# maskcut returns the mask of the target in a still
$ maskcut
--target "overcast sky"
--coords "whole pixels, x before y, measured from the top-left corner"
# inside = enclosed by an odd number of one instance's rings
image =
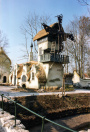
[[[18,61],[19,56],[21,56],[20,47],[21,49],[21,43],[25,42],[24,41],[24,39],[22,35],[20,30],[20,26],[24,23],[25,17],[28,16],[29,13],[35,13],[40,15],[47,14],[51,15],[53,22],[56,22],[58,20],[54,17],[57,15],[63,14],[63,23],[64,29],[69,22],[73,20],[73,16],[83,16],[81,15],[89,16],[88,12],[87,10],[87,6],[83,6],[77,1],[79,0],[0,0],[0,30],[2,30],[4,34],[6,34],[7,37],[9,41],[9,53],[8,55],[13,63],[13,64],[18,63],[23,63],[23,59],[22,61]],[[88,6],[89,10],[90,8],[90,6]],[[90,0],[89,3],[90,5]]]

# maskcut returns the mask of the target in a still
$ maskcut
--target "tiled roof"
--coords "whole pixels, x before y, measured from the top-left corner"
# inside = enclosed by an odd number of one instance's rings
[[[31,71],[30,70],[27,74],[27,78],[28,82],[31,76],[30,75]]]
[[[19,65],[19,69],[17,73],[17,78],[20,78],[22,74],[23,69],[23,65]]]
[[[89,76],[85,73],[84,72],[84,76],[88,78]]]
[[[41,64],[37,64],[39,65],[36,65],[36,71],[37,71],[36,75],[38,79],[39,83],[44,83],[48,80],[46,80],[46,76],[43,66]]]

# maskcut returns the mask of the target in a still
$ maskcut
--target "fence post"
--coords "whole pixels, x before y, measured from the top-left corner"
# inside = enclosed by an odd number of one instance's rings
[[[42,120],[42,125],[41,132],[43,132],[44,128],[44,123],[45,117],[43,117]]]
[[[16,127],[16,101],[14,102],[15,108],[15,123],[14,127]]]
[[[2,114],[4,114],[4,110],[3,103],[3,95],[5,94],[0,95],[2,96]]]

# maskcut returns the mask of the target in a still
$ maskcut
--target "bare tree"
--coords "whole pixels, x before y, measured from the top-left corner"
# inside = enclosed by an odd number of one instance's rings
[[[7,36],[6,38],[6,34],[5,36],[1,30],[0,31],[0,48],[1,46],[4,50],[5,52],[8,47],[9,46]]]
[[[70,57],[72,61],[73,64],[74,62],[74,67],[79,73],[82,79],[83,77],[83,75],[85,70],[85,66],[87,62],[88,51],[89,45],[89,41],[90,31],[88,27],[90,27],[90,18],[88,17],[83,16],[83,17],[73,19],[75,20],[71,22],[69,26],[69,29],[72,33],[73,34],[76,41],[74,42],[70,42],[70,41],[69,39],[67,43],[68,47],[68,50]]]
[[[30,43],[33,43],[34,58],[35,59],[37,55],[37,51],[38,53],[37,48],[37,44],[34,42],[33,42],[33,38],[38,32],[39,31],[43,28],[42,24],[40,23],[44,23],[43,22],[47,24],[47,22],[48,24],[51,20],[49,15],[44,15],[40,16],[35,13],[31,14],[29,14],[25,19],[25,20],[24,24],[20,27],[22,33],[25,39],[25,43],[22,45],[24,49],[23,51],[22,49],[23,53],[23,58],[27,59],[29,55],[30,45]]]
[[[77,0],[80,4],[82,6],[86,6],[87,7],[87,11],[89,14],[90,16],[90,0]]]
[[[7,54],[8,54],[8,50],[7,50],[9,46],[8,40],[6,36],[3,32],[3,31],[0,30],[0,51],[1,49],[0,54],[0,74],[1,78],[2,76],[4,72],[4,71],[6,69],[7,72],[9,72],[11,67],[11,62],[8,57]],[[7,55],[4,55],[4,51],[5,53]],[[9,63],[8,61],[9,59]],[[5,68],[4,70],[4,68],[5,66]]]
[[[89,6],[90,4],[89,5],[89,0],[78,0],[79,3],[83,6]]]
[[[86,71],[88,76],[89,76],[90,79],[90,60],[89,62],[90,58],[90,54],[89,54],[88,59],[86,66],[87,66],[87,71]],[[88,52],[90,53],[90,51]]]

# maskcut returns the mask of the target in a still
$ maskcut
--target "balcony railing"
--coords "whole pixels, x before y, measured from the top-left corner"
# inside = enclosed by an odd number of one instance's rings
[[[40,62],[49,62],[50,61],[55,62],[59,62],[63,64],[65,64],[69,63],[69,56],[64,55],[60,55],[56,54],[57,55],[51,54],[43,54],[45,55],[41,55],[40,58]]]

